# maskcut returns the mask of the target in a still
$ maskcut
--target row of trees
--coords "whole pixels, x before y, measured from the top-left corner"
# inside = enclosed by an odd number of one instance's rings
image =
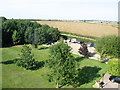
[[[8,20],[4,18],[2,18],[2,45],[4,46],[9,45],[24,44],[41,44],[45,43],[49,41],[53,41],[54,42],[58,40],[60,35],[60,33],[57,28],[50,27],[47,25],[42,25],[35,22],[33,22],[22,20],[16,20],[12,19]]]

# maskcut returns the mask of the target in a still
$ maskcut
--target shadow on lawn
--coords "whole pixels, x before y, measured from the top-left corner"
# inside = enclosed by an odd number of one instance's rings
[[[50,48],[48,47],[42,47],[38,48],[38,50],[42,50]]]
[[[77,73],[75,78],[73,79],[72,80],[73,83],[65,83],[67,84],[63,83],[65,84],[60,87],[60,88],[64,86],[65,85],[70,85],[74,87],[79,87],[84,84],[87,83],[91,82],[93,80],[98,77],[100,77],[99,73],[98,75],[99,70],[101,70],[101,68],[99,68],[95,66],[95,67],[86,66],[82,68],[77,70]],[[70,77],[70,79],[71,79],[71,78]]]
[[[101,68],[95,67],[86,66],[81,69],[78,69],[78,77],[74,80],[77,80],[79,82],[78,86],[82,85],[83,84],[87,83],[91,81],[95,78],[99,77],[100,75],[98,73],[100,69],[101,71]]]
[[[75,58],[77,60],[75,61],[79,61],[78,62],[88,58],[85,57],[79,57]]]
[[[14,59],[15,60],[11,60],[0,62],[2,64],[14,64],[16,60]]]
[[[35,63],[35,67],[28,69],[31,70],[38,70],[40,68],[44,67],[45,62],[43,61],[36,61]],[[16,60],[21,60],[19,59],[15,59],[11,60],[0,62],[0,64],[7,64],[5,65],[10,64],[14,64],[18,61]]]

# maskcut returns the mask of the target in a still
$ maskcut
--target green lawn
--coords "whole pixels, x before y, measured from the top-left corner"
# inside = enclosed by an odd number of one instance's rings
[[[21,67],[17,67],[14,63],[11,63],[12,60],[19,57],[20,52],[22,45],[18,45],[18,46],[9,47],[7,48],[3,48],[2,51],[3,62],[8,62],[2,64],[2,87],[5,88],[55,88],[55,82],[48,82],[46,74],[49,73],[49,69],[46,67],[41,67],[40,69],[36,70],[25,70],[25,69]],[[100,78],[102,75],[102,74],[106,72],[105,64],[103,64],[96,60],[89,59],[83,58],[77,55],[74,55],[74,56],[76,59],[78,64],[79,64],[78,68],[82,68],[83,66],[82,73],[83,71],[82,76],[79,77],[81,78],[85,77],[87,78],[86,82],[82,83],[80,87],[83,88],[92,88],[92,86],[95,82],[95,80]],[[45,49],[40,49],[40,50],[33,48],[32,51],[36,60],[41,61],[49,59],[49,48]],[[64,86],[64,88],[68,88],[73,86]],[[83,72],[86,72],[87,75],[86,76],[84,75],[85,73]]]

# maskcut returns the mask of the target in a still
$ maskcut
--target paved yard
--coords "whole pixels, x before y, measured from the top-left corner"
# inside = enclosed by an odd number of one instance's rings
[[[79,47],[80,49],[80,44],[76,43],[67,42],[70,47],[71,45],[72,51],[71,52],[75,54],[80,55],[80,53],[78,51]],[[95,52],[95,48],[93,47],[88,47],[88,50],[90,54],[90,57],[89,58],[93,59],[100,60],[100,55],[96,54]]]
[[[112,83],[109,79],[109,77],[112,75],[108,73],[106,73],[100,81],[102,81],[103,78],[103,81],[105,84],[104,88],[118,88],[118,83]]]
[[[109,80],[109,77],[112,75],[108,73],[104,73],[106,74],[101,78],[100,82],[104,82],[104,86],[103,84],[104,87],[103,88],[112,88],[109,90],[112,90],[113,87],[113,90],[119,90],[118,89],[119,88],[120,90],[119,84],[114,82],[114,83]],[[92,86],[95,88],[100,88],[99,85],[99,81],[97,84],[97,82]],[[100,89],[103,90],[104,90],[104,89]],[[105,89],[105,90],[106,90],[107,89]],[[116,89],[115,89],[115,88],[116,88]]]

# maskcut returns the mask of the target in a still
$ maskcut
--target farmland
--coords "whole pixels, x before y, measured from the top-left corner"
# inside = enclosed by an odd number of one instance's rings
[[[53,27],[58,28],[60,31],[65,32],[73,33],[83,35],[90,36],[99,37],[107,35],[118,35],[118,29],[115,27],[112,26],[117,26],[117,24],[115,23],[107,23],[93,22],[79,22],[65,21],[35,21],[41,24],[46,24]]]

